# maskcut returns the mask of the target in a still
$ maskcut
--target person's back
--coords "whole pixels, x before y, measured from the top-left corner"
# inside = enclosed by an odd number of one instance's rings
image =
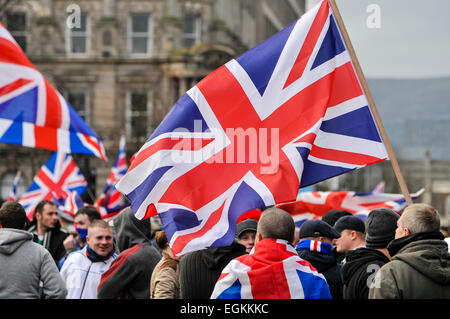
[[[131,299],[150,299],[150,284],[151,276],[155,267],[161,258],[160,254],[152,244],[150,239],[151,233],[151,227],[149,219],[139,220],[135,217],[131,208],[126,208],[118,215],[113,219],[116,242],[120,253],[107,271],[103,272],[98,289],[98,299],[114,299],[118,298]]]
[[[21,205],[15,202],[6,202],[0,209],[0,263],[1,267],[0,274],[0,299],[5,299],[9,298],[16,299],[61,298],[65,298],[67,291],[55,263],[49,252],[40,245],[32,242],[33,234],[18,228],[25,223],[20,221],[17,225],[13,225],[8,221],[9,217],[16,219],[19,215],[23,215],[23,221],[26,216]],[[8,209],[11,213],[8,218]],[[42,281],[42,287],[39,286]]]
[[[300,258],[291,243],[294,238],[295,225],[290,215],[282,210],[275,208],[269,208],[263,212],[259,221],[255,247],[249,255],[244,255],[233,260],[226,266],[214,288],[211,298],[218,299],[325,299],[331,299],[329,287],[323,275],[318,273],[316,269],[307,261]]]
[[[211,247],[207,249],[199,251],[195,251],[182,256],[179,267],[181,297],[184,299],[209,299],[216,283],[222,271],[231,260],[242,255],[246,254],[245,249],[246,247],[235,241],[231,245],[220,247]]]

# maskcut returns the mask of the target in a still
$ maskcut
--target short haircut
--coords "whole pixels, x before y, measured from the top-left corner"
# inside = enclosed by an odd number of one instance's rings
[[[82,214],[87,215],[88,218],[91,223],[95,220],[100,220],[102,219],[100,214],[98,210],[95,207],[91,206],[83,206],[76,212],[75,216],[82,215]]]
[[[27,216],[25,211],[22,205],[15,201],[8,201],[3,203],[0,209],[0,225],[4,228],[24,229],[25,224]]]
[[[439,213],[431,206],[427,204],[420,203],[418,204],[412,204],[406,207],[401,216],[403,227],[407,228],[410,232],[412,234],[423,232],[432,232],[440,230],[440,220]]]
[[[291,216],[285,211],[278,208],[272,207],[267,209],[262,213],[258,223],[258,232],[263,239],[268,238],[282,239],[290,242],[294,239],[295,224]]]
[[[109,223],[103,220],[94,220],[88,227],[88,229],[95,228],[95,227],[104,228],[108,228],[112,229],[112,228],[109,224]]]

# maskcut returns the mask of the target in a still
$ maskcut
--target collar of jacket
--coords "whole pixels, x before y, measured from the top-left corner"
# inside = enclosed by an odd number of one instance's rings
[[[413,234],[403,237],[394,240],[390,242],[387,248],[391,257],[392,257],[396,254],[404,247],[410,243],[420,240],[433,239],[439,239],[443,240],[445,238],[444,237],[441,232],[436,231],[438,232],[422,232]]]
[[[86,257],[92,262],[101,262],[106,260],[110,258],[114,252],[114,247],[111,251],[107,256],[102,256],[98,255],[95,251],[90,248],[89,245],[86,245]]]
[[[332,251],[332,245],[324,242],[312,240],[302,240],[302,241],[298,243],[295,249],[298,250],[306,250],[319,252],[324,254],[331,255]]]

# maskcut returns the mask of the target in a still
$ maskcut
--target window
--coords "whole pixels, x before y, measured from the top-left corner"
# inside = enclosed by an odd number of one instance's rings
[[[83,120],[89,125],[90,119],[89,94],[88,90],[85,90],[81,89],[79,90],[71,90],[67,92],[66,91],[65,97],[67,101]]]
[[[152,107],[151,98],[151,94],[146,92],[141,92],[133,91],[127,94],[126,122],[126,129],[127,137],[133,142],[144,142],[148,139],[149,135],[152,131],[151,122],[151,113]]]
[[[6,14],[6,26],[9,31],[14,38],[16,42],[20,45],[24,52],[26,52],[27,46],[27,42],[26,27],[27,23],[26,14],[22,12],[12,12]]]
[[[1,183],[1,199],[3,200],[7,200],[12,189],[14,180],[16,173],[14,172],[7,172],[2,176]],[[25,180],[23,176],[21,176],[18,183],[16,191],[16,196],[18,200],[22,194],[26,191],[27,187]]]
[[[69,55],[74,56],[86,56],[89,51],[90,35],[89,20],[87,14],[82,12],[80,16],[80,23],[79,27],[74,26],[73,28],[66,28],[67,32],[66,37],[66,49]]]
[[[200,42],[201,38],[201,19],[199,16],[190,14],[192,15],[187,15],[184,17],[183,34],[183,43],[182,41],[183,47],[187,48],[192,46]]]
[[[132,13],[130,17],[129,36],[128,35],[129,47],[129,51],[132,55],[137,56],[146,56],[151,55],[152,46],[151,27],[151,23],[149,14],[143,13]]]

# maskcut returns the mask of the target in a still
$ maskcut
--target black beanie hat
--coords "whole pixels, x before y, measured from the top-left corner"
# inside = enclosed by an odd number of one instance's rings
[[[399,215],[391,209],[387,208],[379,208],[371,211],[368,215],[366,221],[366,247],[375,249],[380,248],[386,248],[390,241],[394,239],[397,226],[397,220],[399,219]]]
[[[344,210],[338,210],[334,209],[327,212],[327,213],[322,216],[322,220],[327,223],[331,226],[334,226],[337,220],[342,217],[344,216],[348,216],[353,215],[349,212]]]
[[[363,221],[358,217],[352,215],[350,216],[346,216],[339,218],[334,226],[335,229],[340,233],[345,229],[357,231],[363,233],[365,233],[365,225]]]

